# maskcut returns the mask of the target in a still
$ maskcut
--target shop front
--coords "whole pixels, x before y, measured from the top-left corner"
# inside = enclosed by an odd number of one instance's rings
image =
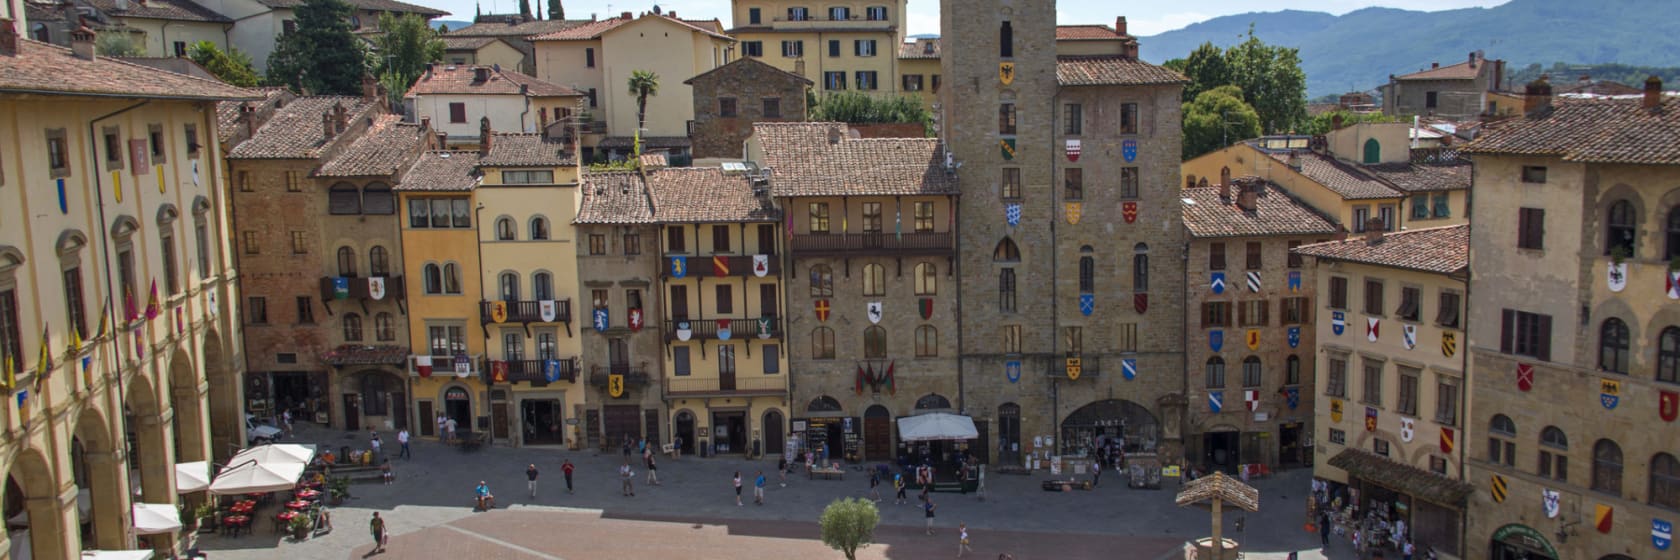
[[[520,432],[520,445],[526,446],[539,445],[564,446],[566,442],[565,391],[516,391]]]
[[[1120,449],[1125,460],[1154,460],[1161,437],[1161,427],[1156,417],[1148,408],[1130,401],[1118,399],[1109,399],[1089,403],[1077,409],[1061,421],[1060,440],[1050,447],[1056,450],[1064,468],[1078,474],[1090,471],[1098,455],[1109,449]]]
[[[327,399],[329,375],[328,371],[274,371],[270,372],[247,372],[245,394],[247,401],[247,412],[265,420],[276,419],[285,411],[291,411],[295,421],[307,421],[327,424],[330,418],[330,405]]]
[[[1491,536],[1489,559],[1494,560],[1557,560],[1560,556],[1542,532],[1521,524],[1508,524],[1497,529]]]
[[[815,398],[806,405],[803,417],[791,418],[789,434],[784,446],[785,452],[795,457],[801,456],[805,451],[811,451],[817,462],[821,463],[826,449],[829,462],[860,460],[863,449],[862,419],[846,415],[840,402],[835,398],[826,395]]]
[[[1332,522],[1344,528],[1348,534],[1357,529],[1376,550],[1398,551],[1402,543],[1409,539],[1421,550],[1433,548],[1444,555],[1456,557],[1462,555],[1458,548],[1463,506],[1473,489],[1469,484],[1396,462],[1363,450],[1347,449],[1330,459],[1328,465],[1347,471],[1346,499],[1329,506]]]

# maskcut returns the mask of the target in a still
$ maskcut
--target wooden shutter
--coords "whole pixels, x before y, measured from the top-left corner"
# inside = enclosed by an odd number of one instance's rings
[[[1536,357],[1545,361],[1550,361],[1550,353],[1552,334],[1552,317],[1549,315],[1537,315],[1537,320],[1538,324],[1537,331],[1537,346]]]
[[[1511,354],[1513,350],[1515,314],[1513,310],[1507,309],[1503,309],[1502,316],[1500,346],[1500,352],[1506,354]]]

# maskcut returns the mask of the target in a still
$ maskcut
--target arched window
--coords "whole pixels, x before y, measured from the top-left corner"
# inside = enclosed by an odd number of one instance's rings
[[[495,230],[496,240],[501,241],[511,241],[515,239],[516,235],[515,226],[513,220],[507,217],[499,217],[495,223]]]
[[[529,232],[531,240],[548,240],[550,237],[548,221],[545,217],[537,216],[531,219],[529,227]]]
[[[502,272],[498,278],[498,294],[501,300],[511,302],[520,300],[520,293],[519,278],[517,274],[512,272]]]
[[[389,215],[395,214],[395,199],[390,186],[383,183],[376,182],[368,185],[363,189],[363,214]]]
[[[1134,292],[1147,292],[1149,281],[1149,267],[1148,246],[1143,243],[1139,243],[1134,246],[1133,281]]]
[[[532,287],[533,299],[538,301],[555,299],[552,284],[552,275],[546,272],[538,272],[533,274],[532,279]]]
[[[344,340],[348,342],[359,342],[363,340],[362,327],[362,319],[360,315],[352,312],[344,314],[341,320],[343,329]]]
[[[887,349],[887,335],[885,329],[879,326],[870,326],[865,329],[864,334],[864,357],[868,359],[881,359],[886,357]]]
[[[356,253],[350,246],[341,246],[337,251],[337,263],[339,276],[346,277],[353,277],[357,276],[356,265]]]
[[[1215,356],[1207,360],[1205,368],[1206,387],[1210,389],[1223,389],[1225,386],[1225,362],[1221,357]]]
[[[938,334],[936,328],[930,325],[921,325],[916,330],[915,335],[916,357],[938,357]]]
[[[1662,507],[1673,510],[1680,510],[1680,462],[1672,455],[1668,453],[1658,453],[1651,459],[1648,503],[1654,506]]]
[[[1592,482],[1592,489],[1614,495],[1620,495],[1622,477],[1623,473],[1623,456],[1621,448],[1613,441],[1609,439],[1601,439],[1594,445],[1594,460]]]
[[[1019,262],[1021,259],[1020,251],[1014,242],[1009,237],[1005,237],[999,241],[994,250],[993,262]]]
[[[423,276],[424,292],[427,294],[439,294],[443,293],[443,284],[441,268],[436,264],[426,264],[423,268]]]
[[[1677,205],[1669,211],[1667,218],[1665,235],[1666,241],[1665,260],[1672,260],[1676,258],[1680,258],[1680,205]]]
[[[388,312],[381,312],[376,315],[375,319],[376,339],[379,341],[394,341],[396,338],[393,315]]]
[[[42,23],[32,23],[31,28],[30,37],[38,42],[47,43],[51,43],[51,33],[49,27]]]
[[[1514,467],[1515,444],[1514,440],[1517,434],[1517,429],[1514,423],[1507,415],[1497,414],[1491,420],[1489,426],[1488,451],[1488,459],[1490,463],[1503,465],[1507,467]]]
[[[453,263],[446,263],[443,268],[443,292],[450,294],[462,294],[460,271],[458,265]]]
[[[1261,386],[1263,377],[1261,359],[1256,356],[1249,356],[1243,360],[1243,386],[1246,388],[1256,388]]]
[[[1547,478],[1552,478],[1559,481],[1567,481],[1567,458],[1568,445],[1567,438],[1562,430],[1554,426],[1548,426],[1541,431],[1538,467],[1537,475]]]
[[[1079,291],[1082,293],[1094,293],[1094,276],[1095,272],[1094,257],[1087,254],[1080,257],[1079,264]],[[1081,253],[1090,253],[1092,250],[1090,246],[1086,246],[1081,249]]]
[[[1626,200],[1618,200],[1610,206],[1606,227],[1607,236],[1605,250],[1606,255],[1614,254],[1616,248],[1622,248],[1629,257],[1634,256],[1635,240],[1636,215],[1632,203]]]
[[[915,295],[922,296],[931,296],[936,294],[937,290],[937,267],[932,263],[920,263],[915,266],[914,272],[915,276]]]
[[[1599,367],[1603,371],[1626,374],[1628,370],[1630,348],[1629,329],[1624,322],[1616,318],[1609,318],[1601,325]]]
[[[863,276],[862,283],[862,295],[867,296],[881,296],[885,295],[885,282],[884,267],[879,264],[868,264],[863,267],[862,272]]]
[[[1364,143],[1363,150],[1363,163],[1368,164],[1373,164],[1380,163],[1381,159],[1381,145],[1375,138],[1371,138]]]
[[[382,246],[375,246],[370,249],[370,276],[382,277],[389,276],[389,258],[388,251]]]
[[[1286,376],[1285,385],[1300,385],[1301,369],[1301,361],[1299,356],[1291,354],[1286,359]]]
[[[827,327],[818,327],[812,330],[811,339],[812,359],[834,359],[835,355],[835,344],[834,331]]]
[[[1659,335],[1658,356],[1656,371],[1656,380],[1671,383],[1680,383],[1680,327],[1669,326],[1663,329]]]
[[[832,269],[829,265],[823,264],[820,264],[811,266],[810,273],[810,297],[833,297],[833,274]]]
[[[338,183],[329,188],[329,213],[335,215],[352,215],[362,213],[361,191],[354,185],[347,183]]]

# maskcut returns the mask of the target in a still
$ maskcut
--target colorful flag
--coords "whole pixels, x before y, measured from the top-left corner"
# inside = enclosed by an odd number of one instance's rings
[[[125,324],[134,322],[139,316],[135,295],[131,288],[125,288],[124,295],[124,316]]]
[[[4,381],[5,387],[9,389],[15,387],[16,383],[16,364],[13,357],[9,354],[4,357],[3,367],[4,369]]]
[[[103,338],[110,333],[110,308],[108,304],[102,307],[95,339]]]
[[[161,311],[161,306],[159,298],[156,280],[154,278],[151,282],[149,300],[145,309],[145,318],[149,320],[156,318]]]
[[[73,357],[81,353],[82,339],[78,328],[72,324],[70,328],[70,337],[68,347],[68,354]]]
[[[43,328],[40,349],[39,358],[37,366],[38,374],[38,379],[46,377],[54,366],[51,356],[50,347],[50,325],[44,325]]]

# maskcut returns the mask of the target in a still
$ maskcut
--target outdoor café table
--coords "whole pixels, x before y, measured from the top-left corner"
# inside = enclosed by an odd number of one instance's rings
[[[238,502],[229,508],[229,511],[236,514],[248,514],[255,510],[255,504],[250,502]]]
[[[307,500],[297,500],[284,504],[288,509],[297,510],[305,509],[311,505]]]
[[[320,497],[320,492],[315,490],[302,490],[295,493],[296,498],[303,500],[314,500]]]
[[[241,528],[248,527],[250,519],[248,515],[233,515],[224,518],[224,529],[232,532],[233,536],[237,536]]]
[[[281,532],[282,528],[288,525],[292,519],[300,515],[300,512],[292,511],[285,511],[275,515],[274,532],[278,533]]]

